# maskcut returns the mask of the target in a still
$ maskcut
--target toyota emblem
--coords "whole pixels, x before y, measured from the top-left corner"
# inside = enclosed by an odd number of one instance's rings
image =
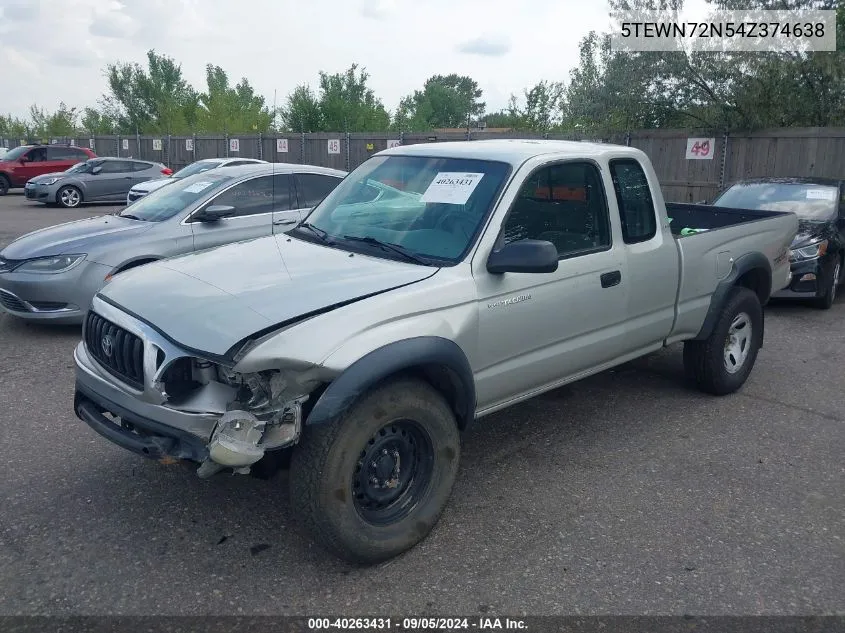
[[[101,344],[104,353],[107,357],[111,357],[112,353],[113,344],[113,340],[110,334],[102,337]]]

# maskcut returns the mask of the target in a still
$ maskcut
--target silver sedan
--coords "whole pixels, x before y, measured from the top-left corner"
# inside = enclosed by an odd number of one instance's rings
[[[123,202],[132,186],[147,181],[171,175],[172,171],[162,163],[129,159],[102,157],[88,160],[77,164],[65,171],[50,173],[32,178],[25,185],[24,191],[27,199],[49,204],[57,204],[69,208],[77,207],[84,202]]]
[[[307,212],[340,183],[347,172],[314,166],[275,163],[261,165],[219,168],[180,180],[149,194],[117,214],[70,222],[30,233],[17,239],[0,252],[0,307],[18,318],[58,323],[81,323],[94,295],[112,276],[130,268],[168,257],[288,231],[301,221]]]

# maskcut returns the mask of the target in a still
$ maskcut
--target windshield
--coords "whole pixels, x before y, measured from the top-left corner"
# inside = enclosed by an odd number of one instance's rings
[[[97,161],[90,160],[88,161],[81,162],[74,165],[64,172],[70,174],[77,173],[83,173],[89,171],[91,168]]]
[[[220,161],[208,160],[202,160],[191,164],[178,171],[172,175],[172,179],[180,179],[213,169],[220,165]]]
[[[405,259],[399,251],[381,246],[375,241],[399,247],[411,256],[425,263],[458,262],[469,248],[483,223],[509,171],[509,165],[493,161],[430,157],[389,156],[372,158],[348,175],[313,211],[306,219],[306,225],[295,228],[292,235],[341,247],[360,249],[377,256]],[[308,230],[309,225],[318,231]]]
[[[157,222],[168,220],[222,184],[232,179],[230,175],[216,173],[214,174],[198,174],[154,191],[124,209],[119,215],[146,221]]]
[[[712,204],[718,206],[748,209],[793,212],[802,219],[818,221],[825,220],[837,212],[838,187],[808,183],[749,183],[733,185]]]
[[[3,160],[17,160],[28,151],[33,148],[30,146],[20,146],[10,150],[5,154],[2,157]]]

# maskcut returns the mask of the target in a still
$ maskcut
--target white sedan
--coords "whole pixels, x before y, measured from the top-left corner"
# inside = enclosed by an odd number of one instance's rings
[[[129,205],[150,193],[170,183],[192,175],[223,167],[239,166],[267,162],[263,160],[246,158],[214,158],[200,160],[190,164],[169,177],[145,181],[134,186],[128,191],[126,203]]]

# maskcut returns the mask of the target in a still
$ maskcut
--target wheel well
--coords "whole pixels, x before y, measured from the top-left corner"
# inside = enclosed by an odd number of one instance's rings
[[[133,268],[143,265],[151,263],[158,260],[155,258],[146,258],[132,261],[125,264],[116,270],[115,270],[113,274],[116,274],[127,270]]]
[[[752,268],[737,279],[736,285],[747,288],[756,293],[762,306],[768,302],[771,292],[771,279],[769,274],[763,268]]]
[[[57,190],[55,195],[56,199],[56,203],[58,204],[59,194],[63,189],[70,188],[75,189],[79,193],[80,197],[80,201],[84,201],[84,194],[80,188],[74,185],[64,185]]]

